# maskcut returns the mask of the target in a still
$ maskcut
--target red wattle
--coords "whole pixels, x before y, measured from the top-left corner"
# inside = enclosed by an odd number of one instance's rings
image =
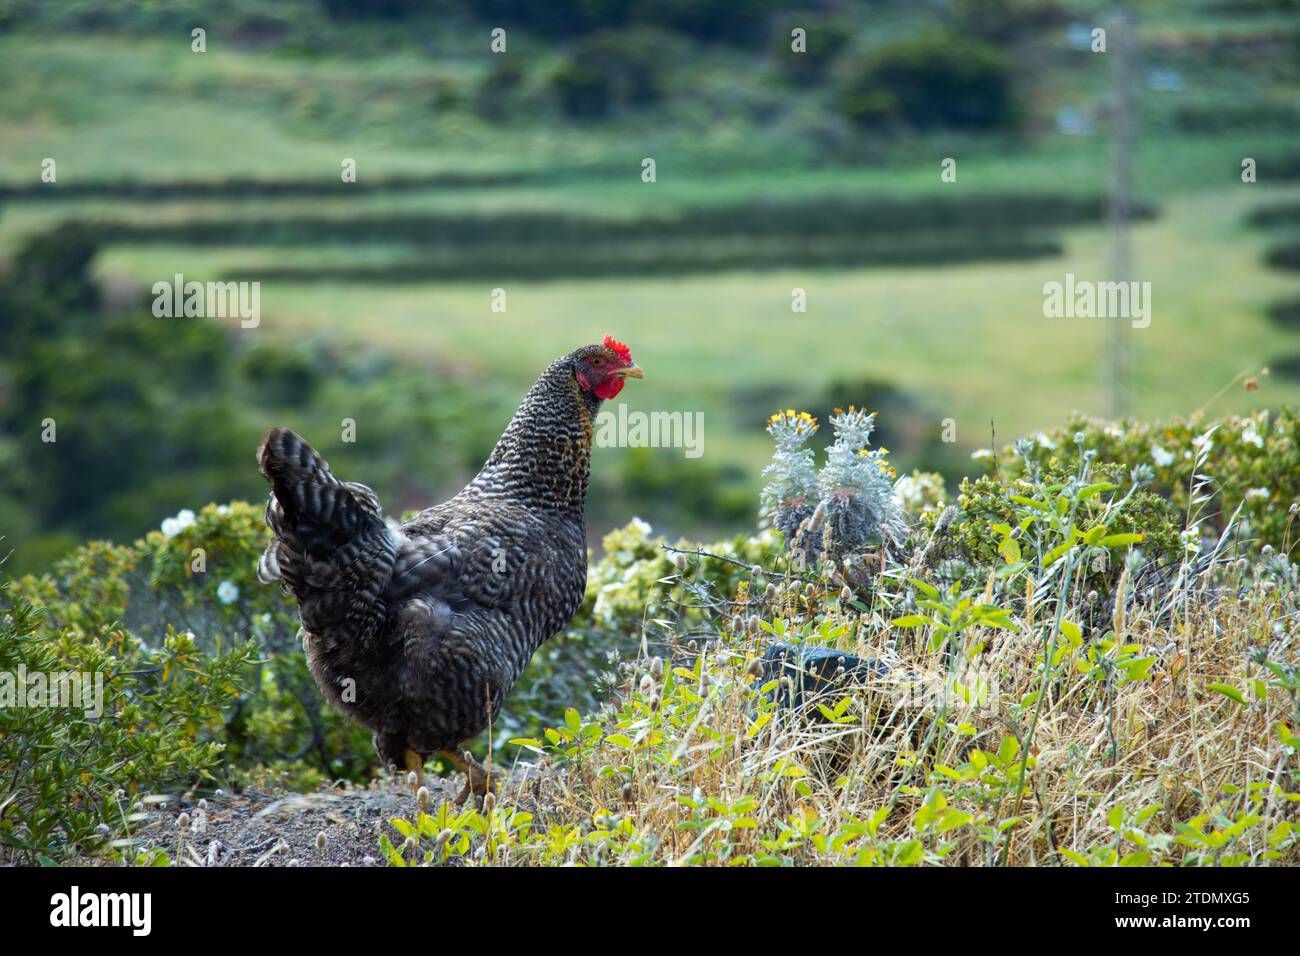
[[[608,400],[617,396],[624,386],[624,379],[617,377],[610,377],[594,388],[594,394],[603,400]]]

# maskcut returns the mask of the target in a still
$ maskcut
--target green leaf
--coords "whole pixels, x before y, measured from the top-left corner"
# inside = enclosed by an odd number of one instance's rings
[[[1133,682],[1143,680],[1150,676],[1152,670],[1157,660],[1155,656],[1146,656],[1129,661],[1125,666],[1126,680]]]
[[[872,837],[876,836],[880,827],[888,816],[890,812],[890,808],[887,804],[875,811],[867,821],[867,828]]]
[[[401,867],[407,867],[406,861],[393,845],[386,835],[381,835],[379,841],[381,850],[390,865]]]
[[[1231,685],[1223,683],[1211,683],[1207,687],[1243,705],[1247,702],[1241,691]]]
[[[1073,547],[1074,541],[1070,540],[1061,544],[1049,551],[1043,560],[1043,566],[1047,567],[1053,564],[1063,555]]]
[[[932,619],[919,615],[908,615],[896,619],[891,622],[893,626],[905,628],[920,627],[934,625],[935,623]]]
[[[1050,511],[1049,506],[1033,499],[1018,495],[1010,495],[1010,500],[1021,504],[1030,507],[1043,511]]]
[[[1141,533],[1122,533],[1104,536],[1096,543],[1100,546],[1109,548],[1122,547],[1138,543],[1144,540],[1145,535]]]
[[[1082,636],[1081,631],[1077,624],[1069,620],[1063,619],[1060,626],[1061,631],[1067,639],[1073,646],[1077,647],[1082,644]]]
[[[1117,485],[1107,482],[1100,482],[1093,484],[1087,485],[1079,491],[1078,497],[1080,501],[1086,500],[1103,492],[1108,491],[1115,490]]]
[[[937,827],[937,832],[942,833],[946,832],[969,823],[973,820],[973,814],[967,812],[954,809],[950,809],[944,814]]]
[[[940,592],[936,587],[926,582],[914,578],[909,580],[913,587],[930,598],[937,599],[940,597]]]

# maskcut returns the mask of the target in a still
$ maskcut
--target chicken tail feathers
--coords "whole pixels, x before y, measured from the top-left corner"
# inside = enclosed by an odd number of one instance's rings
[[[270,430],[258,450],[259,469],[271,486],[265,519],[274,536],[259,562],[258,576],[265,584],[278,579],[298,600],[304,628],[313,634],[328,630],[364,640],[375,632],[387,613],[383,597],[392,574],[397,544],[384,522],[378,497],[367,486],[338,481],[323,458],[301,437],[285,427]]]

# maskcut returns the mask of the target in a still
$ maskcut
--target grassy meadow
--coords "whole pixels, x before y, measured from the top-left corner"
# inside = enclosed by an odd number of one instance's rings
[[[1041,134],[1028,143],[943,135],[908,142],[864,165],[812,166],[798,137],[724,120],[686,133],[686,121],[615,122],[568,132],[525,122],[495,123],[429,107],[430,86],[481,74],[481,57],[438,58],[433,78],[424,52],[305,58],[219,44],[203,56],[153,36],[115,42],[69,37],[0,37],[0,70],[10,91],[0,121],[7,147],[0,159],[0,182],[22,185],[47,155],[58,159],[59,184],[11,198],[0,215],[0,250],[15,251],[26,237],[68,217],[152,228],[268,218],[428,215],[575,215],[625,223],[730,204],[981,196],[1006,193],[1100,195],[1105,189],[1105,137]],[[869,266],[731,267],[685,275],[531,278],[455,280],[331,281],[329,271],[428,262],[429,245],[368,234],[355,241],[299,237],[263,242],[113,242],[100,250],[95,273],[112,294],[129,302],[160,277],[257,277],[260,269],[309,268],[312,281],[277,278],[264,283],[261,327],[232,334],[295,341],[322,334],[346,347],[381,350],[436,375],[453,368],[521,389],[550,357],[610,330],[632,342],[649,378],[626,399],[637,407],[705,412],[707,456],[755,468],[768,444],[756,426],[771,408],[835,382],[886,383],[906,394],[935,433],[952,417],[963,450],[990,444],[990,423],[1003,438],[1050,427],[1074,410],[1101,413],[1104,321],[1043,317],[1043,283],[1105,275],[1107,236],[1100,224],[1056,229],[1061,254],[1021,261]],[[1250,211],[1300,197],[1300,187],[1273,182],[1264,157],[1258,184],[1239,182],[1240,156],[1283,157],[1296,139],[1277,131],[1166,136],[1159,95],[1147,96],[1154,134],[1139,143],[1137,192],[1157,213],[1135,227],[1136,276],[1153,284],[1154,322],[1134,335],[1133,414],[1159,418],[1200,409],[1237,376],[1297,352],[1296,335],[1267,321],[1265,307],[1294,288],[1294,280],[1261,262],[1272,237],[1243,223]],[[357,159],[360,183],[395,176],[519,176],[521,181],[356,192],[336,181],[343,156]],[[233,179],[320,184],[316,195],[184,195],[184,185]],[[1300,400],[1300,382],[1272,377],[1261,396],[1230,390],[1210,410],[1221,413]],[[122,180],[176,184],[180,195],[59,197],[59,188]],[[958,181],[941,184],[937,159],[958,157]],[[659,179],[650,185],[638,178],[643,154],[656,157]],[[1104,76],[1081,65],[1067,74],[1104,89]],[[807,313],[791,315],[791,289],[807,290]],[[490,311],[490,289],[507,289],[507,313]],[[717,82],[727,63],[699,71]]]

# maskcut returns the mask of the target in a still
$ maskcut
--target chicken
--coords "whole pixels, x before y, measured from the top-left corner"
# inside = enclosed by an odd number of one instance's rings
[[[584,515],[594,418],[603,400],[615,398],[628,378],[643,377],[627,346],[606,335],[604,343],[585,346],[553,362],[532,386],[477,476],[454,497],[396,527],[385,523],[377,495],[365,485],[340,481],[306,441],[286,428],[271,429],[258,451],[260,470],[271,486],[265,518],[274,535],[259,564],[259,578],[266,583],[276,580],[298,601],[304,650],[318,686],[333,705],[373,731],[376,750],[385,766],[411,770],[422,783],[425,758],[439,752],[467,773],[459,802],[492,786],[483,767],[461,757],[460,745],[487,728],[537,648],[567,624],[583,599],[587,571]]]

